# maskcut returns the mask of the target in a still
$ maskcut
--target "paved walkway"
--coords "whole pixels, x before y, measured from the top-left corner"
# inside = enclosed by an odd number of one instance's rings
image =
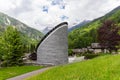
[[[24,80],[24,79],[29,77],[35,75],[39,74],[53,67],[46,67],[48,68],[44,68],[39,70],[34,71],[21,75],[11,78],[7,79],[8,80]]]

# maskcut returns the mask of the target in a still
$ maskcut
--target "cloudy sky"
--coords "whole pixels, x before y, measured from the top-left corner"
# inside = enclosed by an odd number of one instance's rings
[[[69,23],[69,27],[71,27],[73,24],[78,23],[84,20],[91,20],[96,18],[102,16],[110,11],[116,7],[120,5],[120,0],[0,0],[0,12],[2,12],[19,20],[23,22],[31,27],[35,28],[39,30],[43,30],[46,27],[53,27],[61,22],[66,21]]]

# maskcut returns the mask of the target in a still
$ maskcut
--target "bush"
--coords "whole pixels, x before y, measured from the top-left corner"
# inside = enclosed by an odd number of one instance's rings
[[[36,61],[37,59],[37,54],[38,53],[34,52],[29,55],[29,59],[32,60]]]
[[[72,49],[68,49],[68,55],[71,56],[73,55],[73,53]]]
[[[85,56],[85,59],[90,59],[100,56],[109,55],[111,53],[100,53],[98,54],[86,54],[82,55]]]
[[[100,56],[100,54],[84,54],[85,58],[86,59],[90,59]]]

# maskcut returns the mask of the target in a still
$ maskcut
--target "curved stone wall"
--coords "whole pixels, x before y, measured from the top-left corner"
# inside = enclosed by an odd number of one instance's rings
[[[68,28],[68,24],[65,22],[60,24],[54,28],[49,32],[48,33],[40,43],[37,49],[37,62],[38,64],[47,65],[55,65],[64,64],[68,63],[68,41],[67,37],[68,31],[67,33]]]

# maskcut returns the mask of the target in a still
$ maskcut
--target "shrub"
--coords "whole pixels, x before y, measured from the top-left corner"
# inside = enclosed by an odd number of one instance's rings
[[[85,58],[86,59],[90,59],[100,56],[100,54],[84,54]]]
[[[85,56],[85,59],[90,59],[100,56],[108,55],[112,53],[104,53],[92,54],[88,54],[90,53],[82,55]]]
[[[73,55],[73,53],[72,49],[68,49],[68,55],[71,56]]]

